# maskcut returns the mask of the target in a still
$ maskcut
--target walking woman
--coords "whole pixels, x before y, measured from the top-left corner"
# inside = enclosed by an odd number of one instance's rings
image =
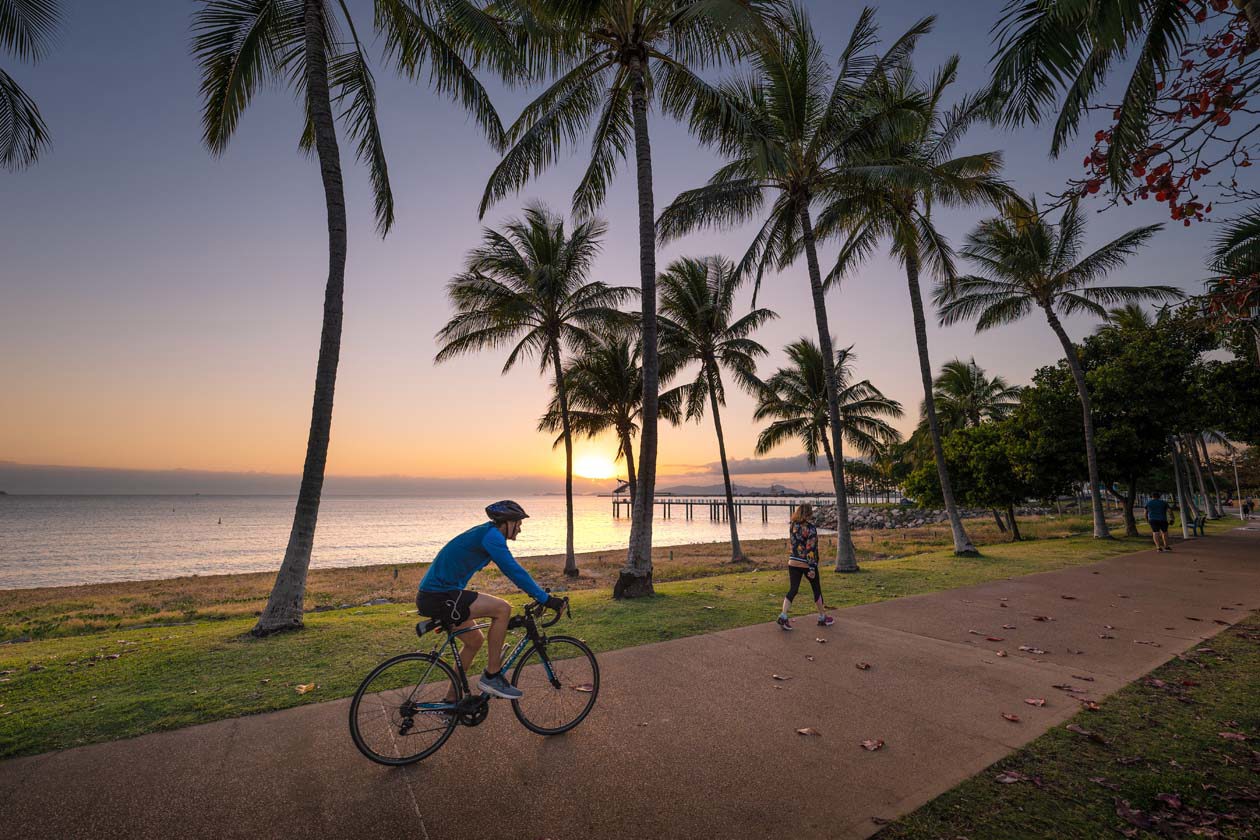
[[[777,620],[778,625],[787,632],[793,629],[788,612],[799,589],[802,577],[808,578],[817,608],[819,626],[831,626],[836,619],[826,614],[819,578],[819,558],[817,529],[812,520],[813,512],[810,504],[801,504],[792,515],[790,527],[790,554],[788,564],[790,588],[782,604],[782,610]]]

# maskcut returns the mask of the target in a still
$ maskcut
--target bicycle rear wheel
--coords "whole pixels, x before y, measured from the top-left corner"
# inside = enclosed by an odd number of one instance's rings
[[[381,764],[402,765],[420,761],[440,748],[457,726],[457,716],[445,710],[447,696],[453,696],[458,703],[462,690],[451,667],[436,655],[427,653],[408,653],[389,659],[371,672],[354,695],[349,712],[350,731],[355,744],[366,757]]]
[[[551,636],[542,644],[535,644],[519,661],[513,671],[511,682],[523,692],[523,697],[512,702],[513,711],[522,724],[532,731],[544,735],[560,734],[574,728],[589,714],[595,703],[599,692],[599,667],[593,652],[581,640],[566,636]]]

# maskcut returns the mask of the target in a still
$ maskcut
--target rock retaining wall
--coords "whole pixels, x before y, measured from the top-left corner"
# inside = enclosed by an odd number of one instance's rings
[[[947,522],[948,518],[944,509],[926,509],[911,507],[872,507],[850,504],[848,511],[850,526],[853,530],[911,528]],[[836,525],[835,505],[819,505],[815,514],[815,521],[820,528],[835,530]],[[1022,506],[1015,509],[1017,517],[1053,514],[1053,509],[1033,506]],[[963,518],[993,517],[989,509],[961,508],[960,513]]]

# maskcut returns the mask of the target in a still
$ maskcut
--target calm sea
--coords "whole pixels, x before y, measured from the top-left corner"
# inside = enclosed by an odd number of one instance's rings
[[[293,516],[295,498],[267,496],[0,496],[0,589],[276,570],[283,556]],[[484,519],[484,500],[401,497],[328,497],[322,501],[312,560],[314,568],[427,561],[453,536]],[[561,496],[518,498],[531,515],[512,551],[520,557],[563,552],[565,533],[564,500]],[[613,519],[609,498],[575,497],[575,538],[577,551],[625,549],[630,527],[628,518]],[[702,519],[655,519],[653,543],[658,546],[729,540],[728,525],[709,521],[706,513]],[[771,523],[761,524],[759,514],[747,516],[740,526],[740,536],[752,539],[786,535],[787,508],[771,509]]]

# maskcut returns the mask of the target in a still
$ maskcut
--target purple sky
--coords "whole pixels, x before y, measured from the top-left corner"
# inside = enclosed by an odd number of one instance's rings
[[[200,143],[198,77],[188,49],[191,2],[143,4],[70,3],[59,46],[48,61],[33,68],[5,59],[5,67],[36,99],[54,135],[54,148],[34,169],[0,178],[0,459],[34,464],[297,473],[303,458],[326,269],[324,206],[317,166],[296,151],[301,109],[288,91],[268,91],[254,101],[224,157],[213,159]],[[475,208],[496,156],[461,110],[426,89],[396,79],[377,61],[380,112],[397,206],[397,226],[384,242],[375,235],[366,176],[342,147],[350,217],[345,328],[329,469],[334,474],[483,478],[559,474],[563,460],[533,428],[548,393],[530,365],[501,378],[502,352],[432,366],[435,332],[450,314],[442,290],[480,234]],[[907,406],[909,429],[921,395],[904,277],[890,262],[877,258],[827,302],[840,344],[856,344],[858,373]],[[925,74],[956,50],[962,57],[959,92],[984,82],[1000,0],[963,4],[898,1],[882,3],[877,20],[890,39],[923,14],[943,15],[916,57]],[[1032,319],[976,337],[969,326],[929,330],[933,363],[974,355],[983,368],[1021,384],[1061,352],[1045,323]],[[981,127],[969,134],[963,150],[1003,149],[1007,176],[1023,193],[1043,192],[1080,173],[1085,141],[1052,163],[1044,129],[1008,133]],[[1116,282],[1196,285],[1210,228],[1177,226],[1132,261]],[[717,163],[678,126],[653,113],[651,121],[658,212],[681,190],[701,184]],[[624,168],[603,211],[611,226],[596,276],[614,284],[638,284],[634,171]],[[765,371],[782,362],[782,345],[814,330],[803,264],[767,281],[760,302],[781,314],[757,336],[771,351]],[[666,474],[704,472],[717,454],[710,420],[662,432],[661,466]],[[493,225],[536,198],[564,211],[585,162],[585,148],[487,215]],[[833,60],[861,7],[817,0],[806,3]],[[1090,247],[1137,225],[1167,220],[1161,205],[1116,210],[1091,218]],[[753,457],[752,399],[732,394],[724,418],[731,458]],[[743,253],[747,230],[693,236],[660,252],[658,266],[681,254]],[[511,122],[532,92],[490,86],[504,122]],[[982,214],[949,211],[938,222],[956,245]],[[613,454],[609,440],[579,444],[579,454]],[[355,0],[361,32],[370,29],[370,3]],[[1067,328],[1077,338],[1093,327],[1072,319]],[[795,483],[826,485],[817,472]]]

